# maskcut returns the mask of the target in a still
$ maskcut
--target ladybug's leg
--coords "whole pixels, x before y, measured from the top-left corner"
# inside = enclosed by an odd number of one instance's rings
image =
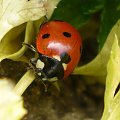
[[[28,47],[30,49],[35,52],[37,52],[36,48],[32,45],[26,43],[22,43],[22,45],[24,45]]]
[[[46,75],[43,70],[44,69],[38,68],[36,68],[35,71],[40,78],[40,80],[41,78],[43,82],[44,81],[48,80],[47,76]]]
[[[31,60],[30,58],[28,70],[31,69],[34,71],[34,72],[36,76],[36,66],[37,58],[32,58]]]
[[[30,66],[38,76],[45,76],[44,72],[43,72],[43,66],[42,65],[40,66],[40,63],[41,63],[40,60],[38,58],[33,58],[30,60],[30,63],[29,63]],[[40,62],[40,63],[39,63]]]
[[[44,87],[45,91],[46,93],[47,91],[47,87],[43,80],[42,80],[41,76],[37,75],[36,78],[36,80],[40,81]]]
[[[34,69],[36,68],[36,64],[38,59],[36,58],[31,58],[29,64],[30,67]]]
[[[59,79],[57,77],[53,77],[53,78],[48,79],[48,81],[53,82],[55,82]]]

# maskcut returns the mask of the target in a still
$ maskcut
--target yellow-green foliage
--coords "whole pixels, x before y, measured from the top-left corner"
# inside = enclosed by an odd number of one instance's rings
[[[115,94],[117,88],[120,82],[120,48],[119,48],[117,35],[115,33],[114,44],[113,42],[111,53],[110,58],[108,62],[107,69],[106,87],[104,100],[105,104],[104,112],[102,118],[102,120],[120,120],[120,90]]]

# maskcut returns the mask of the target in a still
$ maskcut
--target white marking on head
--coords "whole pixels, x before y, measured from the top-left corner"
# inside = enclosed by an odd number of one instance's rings
[[[36,68],[40,68],[43,69],[44,67],[44,63],[40,60],[38,59],[36,64]]]
[[[67,68],[67,64],[64,63],[62,64],[65,71]]]
[[[59,50],[59,51],[63,50],[66,51],[71,49],[70,45],[69,44],[65,45],[62,44],[57,42],[52,42],[48,44],[48,48],[51,49],[53,48]]]
[[[61,56],[56,55],[52,57],[56,59],[59,61],[61,60],[60,57]]]

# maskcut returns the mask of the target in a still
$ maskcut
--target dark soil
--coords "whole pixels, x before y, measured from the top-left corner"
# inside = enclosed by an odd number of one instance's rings
[[[59,85],[61,89],[60,93],[56,88],[56,87],[49,83],[47,83],[48,89],[46,93],[43,84],[39,81],[38,80],[33,82],[27,89],[23,95],[24,99],[24,105],[27,110],[28,110],[28,114],[22,119],[25,120],[99,120],[101,117],[103,109],[103,102],[104,86],[99,83],[95,82],[91,84],[87,84],[82,76],[70,76],[68,79],[59,81]],[[20,62],[14,62],[10,60],[3,60],[1,64],[0,72],[1,76],[9,77],[9,78],[13,79],[14,83],[15,81],[16,83],[25,72],[27,67],[26,64],[24,64]],[[90,77],[90,80],[94,80],[93,76],[92,79]]]

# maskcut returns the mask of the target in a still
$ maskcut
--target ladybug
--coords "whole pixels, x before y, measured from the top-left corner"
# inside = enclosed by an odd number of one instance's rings
[[[55,21],[50,21],[43,24],[40,28],[36,41],[36,49],[33,50],[38,53],[38,57],[36,58],[32,58],[30,61],[30,63],[32,67],[35,71],[38,76],[43,80],[46,80],[54,78],[59,79],[64,79],[70,75],[78,63],[81,55],[82,42],[81,37],[78,31],[72,26],[68,23],[64,21],[54,20]]]

